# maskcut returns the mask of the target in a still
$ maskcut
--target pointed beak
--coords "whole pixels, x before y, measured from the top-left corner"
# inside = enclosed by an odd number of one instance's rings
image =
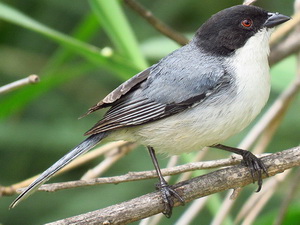
[[[287,21],[291,19],[289,16],[286,16],[282,14],[280,14],[276,12],[277,13],[268,13],[268,18],[264,24],[264,27],[271,28],[272,28]]]

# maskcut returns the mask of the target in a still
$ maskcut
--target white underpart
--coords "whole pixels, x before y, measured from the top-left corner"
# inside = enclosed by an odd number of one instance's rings
[[[268,99],[270,91],[270,81],[268,60],[269,48],[269,38],[271,30],[263,29],[249,39],[246,43],[243,48],[238,49],[234,55],[226,60],[232,67],[228,69],[236,74],[236,86],[235,93],[228,96],[221,96],[213,102],[209,104],[205,102],[173,116],[140,126],[132,127],[124,129],[114,132],[114,139],[121,139],[139,142],[140,144],[152,146],[158,152],[173,155],[198,150],[206,146],[210,146],[222,142],[247,127],[250,123],[259,113],[264,106]]]

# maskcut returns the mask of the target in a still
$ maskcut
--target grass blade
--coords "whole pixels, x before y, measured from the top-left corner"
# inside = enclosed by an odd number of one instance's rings
[[[113,43],[121,54],[123,56],[127,58],[131,61],[140,69],[144,69],[148,66],[143,56],[140,51],[139,46],[132,30],[121,8],[119,1],[113,0],[89,0],[92,9],[106,31]]]

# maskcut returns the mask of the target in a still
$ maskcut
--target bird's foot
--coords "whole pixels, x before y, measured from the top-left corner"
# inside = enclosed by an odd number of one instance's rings
[[[265,173],[267,177],[268,175],[269,177],[266,166],[264,164],[261,159],[257,158],[254,154],[248,151],[242,149],[226,146],[221,144],[217,144],[212,147],[214,147],[220,149],[238,154],[242,156],[243,158],[242,164],[249,168],[253,180],[253,184],[255,182],[255,178],[257,178],[258,186],[257,192],[259,192],[261,190],[262,184],[262,174]]]
[[[262,180],[262,174],[265,173],[268,177],[269,175],[267,169],[265,165],[262,161],[262,160],[256,157],[255,155],[248,151],[243,151],[241,154],[243,158],[242,164],[249,168],[253,180],[253,184],[255,181],[255,177],[257,178],[258,186],[258,188],[256,192],[259,192],[261,189],[263,181]]]
[[[163,214],[168,218],[170,218],[172,214],[172,210],[174,205],[173,197],[180,201],[183,206],[184,204],[184,199],[170,186],[167,182],[163,180],[158,184],[156,185],[156,189],[160,191],[162,196],[165,207]]]

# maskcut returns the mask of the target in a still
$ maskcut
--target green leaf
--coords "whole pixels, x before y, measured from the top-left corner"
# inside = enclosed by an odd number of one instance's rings
[[[113,0],[89,0],[92,9],[112,41],[113,43],[123,56],[127,58],[132,62],[140,69],[144,69],[148,66],[143,56],[141,53],[140,49],[133,32],[121,8],[119,1]]]
[[[136,74],[139,70],[132,64],[128,63],[128,60],[116,55],[108,57],[101,54],[101,49],[91,45],[85,43],[50,28],[36,21],[25,15],[19,11],[10,7],[4,3],[0,3],[0,18],[7,21],[21,26],[28,29],[39,33],[57,42],[84,57],[91,62],[97,65],[114,72],[121,76],[122,80],[128,78],[129,74]]]
[[[75,29],[72,34],[73,37],[81,41],[85,42],[91,39],[94,35],[94,34],[98,32],[99,28],[99,24],[94,14],[88,14],[79,24]],[[47,74],[48,75],[55,74],[55,71],[66,62],[70,60],[76,56],[67,48],[59,48],[51,57],[47,64],[43,70],[43,72]]]

